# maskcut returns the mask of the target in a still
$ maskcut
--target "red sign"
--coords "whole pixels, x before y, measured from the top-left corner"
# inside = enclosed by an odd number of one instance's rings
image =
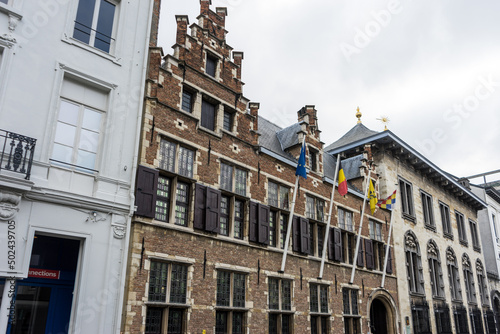
[[[38,269],[30,268],[28,273],[28,277],[38,278],[53,279],[59,279],[60,275],[60,271],[56,270]]]

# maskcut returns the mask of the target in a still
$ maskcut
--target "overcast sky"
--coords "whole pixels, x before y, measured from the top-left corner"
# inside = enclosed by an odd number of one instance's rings
[[[383,124],[376,119],[386,115],[390,118],[389,129],[444,170],[458,176],[465,176],[500,169],[500,54],[500,1],[489,0],[481,1],[460,0],[422,1],[403,0],[399,1],[264,0],[213,0],[211,8],[228,7],[228,16],[226,21],[227,43],[237,51],[244,51],[242,79],[245,83],[244,95],[253,102],[261,102],[260,114],[283,128],[297,121],[297,110],[306,105],[316,105],[323,142],[327,145],[335,141],[356,124],[356,106],[361,108],[363,124],[373,130],[383,131]],[[162,0],[159,43],[166,53],[171,53],[175,38],[175,15],[189,15],[190,23],[195,23],[199,12],[199,0]],[[499,179],[498,175],[488,180]]]

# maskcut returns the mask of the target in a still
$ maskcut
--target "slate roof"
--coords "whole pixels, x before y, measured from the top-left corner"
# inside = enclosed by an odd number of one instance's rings
[[[297,160],[290,154],[284,150],[282,145],[277,134],[285,130],[259,115],[258,120],[259,127],[258,132],[260,135],[259,142],[261,146],[266,148],[274,153],[279,155],[294,162]],[[293,136],[289,135],[282,134],[282,137],[290,138]],[[290,142],[290,139],[287,141]],[[290,127],[286,128],[289,129]]]
[[[262,147],[292,162],[296,163],[298,161],[293,156],[286,151],[286,149],[298,144],[298,134],[301,130],[301,123],[296,123],[284,129],[262,117],[260,115],[258,121],[259,127],[258,132],[260,135],[259,141],[261,146]],[[342,164],[346,178],[349,180],[361,176],[359,167],[361,166],[362,154],[348,159],[342,160]],[[336,157],[324,152],[323,158],[324,176],[333,180],[335,175]]]
[[[379,132],[371,130],[365,126],[361,123],[357,124],[343,136],[335,142],[327,146],[323,151],[328,152],[332,150],[345,145],[371,136]]]

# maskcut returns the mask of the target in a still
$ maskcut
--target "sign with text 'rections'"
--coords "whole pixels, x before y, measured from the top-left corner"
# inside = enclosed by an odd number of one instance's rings
[[[53,279],[59,279],[60,277],[60,271],[57,270],[39,269],[30,268],[28,273],[28,277],[36,278]]]

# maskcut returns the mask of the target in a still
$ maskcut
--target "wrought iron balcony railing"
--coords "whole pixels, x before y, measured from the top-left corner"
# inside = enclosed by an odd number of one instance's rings
[[[30,179],[31,170],[36,142],[36,139],[0,129],[0,170],[4,169],[7,170],[25,175],[26,180]]]

